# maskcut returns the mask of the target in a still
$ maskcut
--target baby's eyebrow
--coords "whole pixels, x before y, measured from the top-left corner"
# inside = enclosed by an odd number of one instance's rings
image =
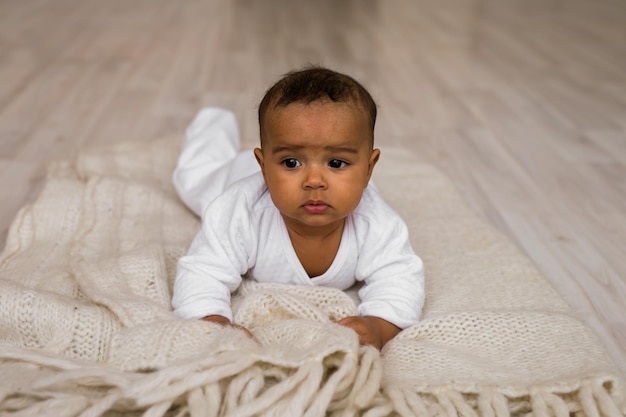
[[[340,146],[325,146],[323,149],[327,151],[339,153],[345,153],[358,154],[358,149],[350,146],[344,146],[338,145]],[[288,152],[292,152],[307,148],[307,145],[279,145],[272,148],[272,153]]]
[[[278,146],[272,147],[272,151],[273,153],[277,153],[285,151],[290,151],[290,152],[306,148],[306,146],[302,145],[280,145]]]
[[[329,147],[325,147],[325,149],[333,152],[344,153],[350,153],[357,154],[358,152],[357,148],[346,146],[327,146]]]

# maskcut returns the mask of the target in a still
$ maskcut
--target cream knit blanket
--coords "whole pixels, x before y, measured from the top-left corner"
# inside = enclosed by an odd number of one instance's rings
[[[423,320],[388,343],[381,355],[373,348],[360,347],[353,332],[332,322],[355,311],[355,292],[344,293],[331,289],[245,283],[233,298],[236,321],[253,331],[255,339],[248,339],[241,332],[200,321],[180,321],[172,315],[169,303],[177,258],[183,254],[200,223],[178,200],[169,181],[181,142],[178,138],[150,143],[124,143],[81,155],[74,164],[53,165],[45,187],[37,201],[21,210],[11,228],[5,250],[0,257],[0,416],[63,416],[138,415],[151,416],[345,416],[400,416],[493,417],[530,414],[538,417],[579,415],[621,417],[624,412],[622,381],[591,331],[577,319],[524,255],[511,242],[478,219],[443,175],[399,150],[384,150],[374,178],[385,199],[407,220],[415,249],[425,262],[428,283]]]

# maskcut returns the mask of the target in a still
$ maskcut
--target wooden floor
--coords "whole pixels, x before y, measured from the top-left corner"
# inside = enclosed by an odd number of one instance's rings
[[[17,209],[38,196],[47,161],[71,158],[83,147],[127,140],[149,140],[181,132],[199,108],[206,105],[230,107],[239,117],[246,146],[257,142],[256,105],[267,86],[284,72],[308,63],[322,64],[354,75],[369,87],[381,107],[376,139],[380,146],[403,146],[415,152],[417,160],[433,163],[447,174],[481,215],[508,235],[528,253],[560,293],[597,333],[622,370],[626,373],[626,65],[626,3],[622,0],[262,0],[105,0],[0,0],[0,247]]]

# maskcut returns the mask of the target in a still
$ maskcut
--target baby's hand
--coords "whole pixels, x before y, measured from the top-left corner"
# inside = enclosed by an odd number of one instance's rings
[[[202,320],[222,325],[223,326],[229,326],[242,331],[249,337],[251,338],[253,337],[250,331],[244,327],[235,323],[231,323],[229,319],[223,316],[219,315],[211,315],[203,318]]]
[[[391,339],[400,332],[400,328],[385,320],[374,316],[351,316],[340,320],[338,324],[351,328],[356,332],[362,345],[370,345],[375,347],[380,350]]]

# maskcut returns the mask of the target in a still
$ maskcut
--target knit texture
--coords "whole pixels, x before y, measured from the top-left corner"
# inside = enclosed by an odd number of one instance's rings
[[[148,416],[391,416],[502,417],[510,415],[616,417],[624,416],[623,381],[593,333],[575,316],[528,259],[510,241],[475,215],[451,184],[433,167],[419,163],[403,150],[385,149],[374,179],[381,193],[408,223],[414,248],[426,265],[426,302],[421,323],[402,332],[381,351],[359,345],[355,333],[333,322],[356,312],[356,288],[344,293],[335,289],[245,282],[232,297],[235,320],[253,332],[254,340],[237,330],[199,321],[182,321],[172,315],[170,301],[176,263],[199,228],[199,220],[179,201],[169,181],[182,140],[175,138],[148,143],[125,143],[83,153],[75,162],[52,165],[45,186],[37,201],[21,210],[12,225],[0,263],[0,415],[45,416],[143,415]]]

